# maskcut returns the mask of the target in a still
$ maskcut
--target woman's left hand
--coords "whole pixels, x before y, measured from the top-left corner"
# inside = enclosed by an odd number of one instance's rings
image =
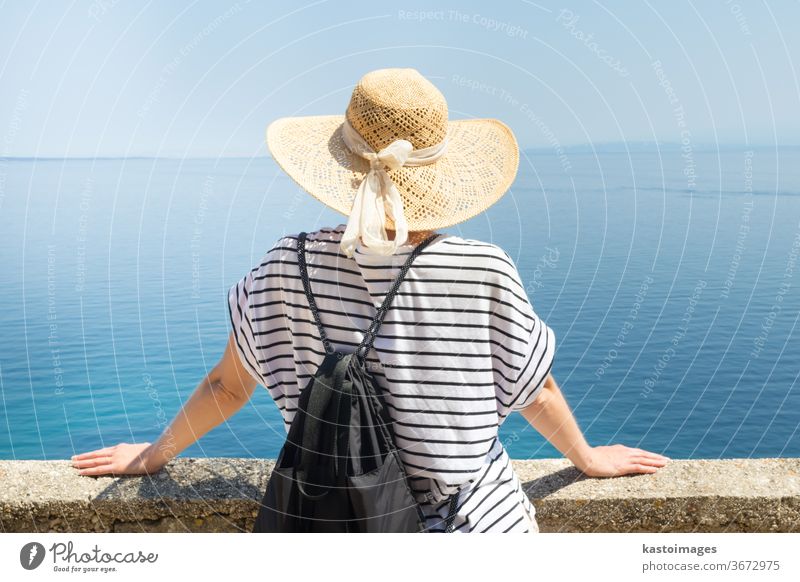
[[[152,460],[152,443],[129,444],[125,443],[120,443],[114,446],[79,454],[72,457],[72,466],[79,469],[79,474],[92,476],[101,475],[130,475],[155,473],[164,466]]]

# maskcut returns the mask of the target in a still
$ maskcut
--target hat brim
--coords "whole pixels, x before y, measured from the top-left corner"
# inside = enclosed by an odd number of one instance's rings
[[[496,202],[511,186],[518,170],[519,151],[513,132],[501,121],[493,119],[449,120],[447,150],[436,162],[421,166],[405,166],[396,170],[387,170],[400,193],[409,230],[432,230],[457,224],[475,216]],[[349,151],[343,141],[341,131],[344,115],[328,115],[280,118],[269,124],[266,133],[267,146],[274,160],[299,186],[326,205],[347,216],[350,212],[359,185],[369,169],[369,162]]]

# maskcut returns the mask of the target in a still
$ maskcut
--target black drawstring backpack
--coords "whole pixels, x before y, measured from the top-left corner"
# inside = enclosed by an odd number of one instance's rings
[[[354,353],[342,353],[334,350],[321,323],[318,310],[310,288],[305,258],[305,233],[301,232],[297,242],[298,261],[303,286],[326,352],[325,358],[298,398],[298,407],[285,442],[273,469],[252,532],[427,532],[424,513],[413,495],[394,441],[392,424],[379,386],[369,372],[366,358],[385,315],[414,258],[439,235],[431,235],[413,249],[386,295],[363,339]],[[449,513],[445,523],[445,532],[452,532],[458,497],[457,492],[449,498]]]

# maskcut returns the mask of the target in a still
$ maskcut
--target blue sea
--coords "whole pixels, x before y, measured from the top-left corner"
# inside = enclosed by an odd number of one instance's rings
[[[553,372],[590,444],[622,443],[661,452],[673,458],[800,457],[800,329],[800,149],[738,148],[681,151],[673,146],[628,149],[619,147],[524,151],[514,188],[487,212],[445,231],[502,245],[516,262],[535,310],[556,331],[557,345]],[[282,234],[344,223],[345,218],[303,193],[267,157],[214,159],[0,159],[0,394],[0,459],[64,459],[75,453],[123,442],[153,441],[220,356],[228,335],[226,292]],[[242,411],[183,451],[186,456],[276,457],[285,436],[278,411],[262,387]],[[502,426],[502,440],[514,458],[559,457],[559,453],[517,414]]]

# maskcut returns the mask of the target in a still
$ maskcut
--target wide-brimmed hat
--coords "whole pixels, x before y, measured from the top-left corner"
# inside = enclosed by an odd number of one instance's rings
[[[408,230],[433,230],[463,222],[488,208],[508,190],[518,172],[519,156],[517,142],[510,128],[497,119],[449,120],[447,103],[443,95],[432,83],[413,68],[386,68],[366,73],[356,85],[344,115],[326,115],[279,118],[268,125],[266,139],[270,153],[279,166],[306,191],[326,205],[349,217],[348,226],[342,239],[342,247],[350,257],[359,237],[370,252],[391,255],[397,246],[406,243]],[[396,230],[394,240],[387,240],[386,229]]]

